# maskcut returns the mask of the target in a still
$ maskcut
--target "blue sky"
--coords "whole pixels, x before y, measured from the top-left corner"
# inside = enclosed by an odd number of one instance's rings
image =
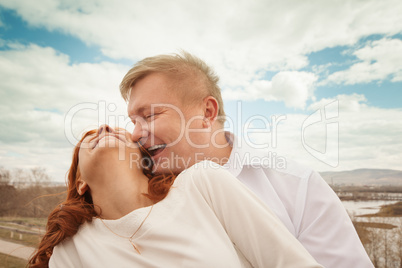
[[[171,5],[157,0],[141,3],[100,1],[83,3],[59,1],[0,1],[0,73],[1,97],[0,166],[11,169],[20,168],[45,167],[54,180],[62,181],[69,164],[73,140],[68,138],[65,121],[70,111],[84,103],[96,103],[98,111],[87,109],[76,114],[69,126],[76,136],[84,129],[104,123],[112,123],[125,116],[126,105],[119,96],[118,85],[122,77],[135,62],[145,57],[163,53],[174,53],[184,49],[204,59],[219,75],[227,115],[235,124],[234,134],[245,135],[237,123],[252,122],[250,126],[260,128],[265,126],[261,120],[251,118],[257,114],[271,120],[273,115],[286,115],[277,128],[277,145],[271,149],[286,157],[293,158],[320,171],[365,168],[381,168],[402,169],[402,128],[402,4],[398,1],[366,1],[363,7],[360,1],[338,1],[330,6],[321,1],[302,4],[298,1],[284,1],[280,3],[267,1],[241,2],[234,6],[230,1],[207,1],[195,7],[184,1],[174,1]],[[306,126],[309,116],[334,101],[337,103],[338,115],[336,120],[338,135],[337,141],[326,140],[325,125]],[[329,144],[336,142],[337,152],[325,152],[332,155],[313,155],[312,151],[325,151],[325,141]],[[113,103],[118,109],[99,116],[103,101],[106,106]],[[253,140],[262,143],[272,138],[273,132],[271,128],[270,138],[260,134],[251,135]]]

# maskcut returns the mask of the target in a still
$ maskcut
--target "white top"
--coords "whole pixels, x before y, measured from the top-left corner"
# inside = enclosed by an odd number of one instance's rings
[[[233,134],[227,132],[226,137],[233,148],[229,160],[224,167],[257,195],[274,212],[290,231],[319,263],[328,268],[341,268],[350,267],[359,268],[374,267],[369,258],[342,203],[334,192],[318,173],[297,164],[289,160],[284,161],[267,150],[257,149],[252,148],[243,140],[236,139]]]
[[[49,263],[49,267],[195,267],[228,267],[232,268],[241,267],[320,267],[297,240],[293,237],[277,218],[258,198],[220,166],[208,161],[203,161],[183,172],[178,176],[167,197],[159,203],[155,204],[151,213],[132,240],[141,252],[141,255],[136,252],[129,241],[112,233],[100,220],[95,218],[92,222],[82,225],[76,235],[55,247]],[[145,207],[134,211],[117,220],[104,220],[108,227],[120,235],[128,237],[135,232],[151,208]]]

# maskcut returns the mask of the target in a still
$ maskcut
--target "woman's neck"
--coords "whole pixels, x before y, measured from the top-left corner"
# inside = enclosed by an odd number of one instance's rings
[[[95,209],[100,217],[106,219],[118,219],[138,208],[149,206],[153,204],[153,202],[142,194],[148,193],[148,179],[142,172],[134,175],[132,169],[127,172],[123,170],[109,172],[102,177],[104,178],[99,178],[99,184],[92,187],[91,189],[91,193]]]

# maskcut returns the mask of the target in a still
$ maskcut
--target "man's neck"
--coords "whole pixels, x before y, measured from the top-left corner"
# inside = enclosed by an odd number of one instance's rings
[[[205,160],[210,160],[219,164],[219,165],[223,165],[227,163],[229,160],[232,151],[232,147],[230,143],[229,143],[227,139],[224,131],[222,130],[216,137],[213,144],[212,143],[210,149],[205,157]]]

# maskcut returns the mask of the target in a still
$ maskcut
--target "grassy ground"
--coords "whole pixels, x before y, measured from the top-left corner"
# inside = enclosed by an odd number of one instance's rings
[[[359,216],[362,217],[402,217],[402,202],[398,202],[394,204],[386,205],[382,206],[379,212],[374,214],[368,214]]]
[[[399,227],[391,224],[384,223],[368,222],[354,222],[355,228],[356,226],[365,228],[367,227],[372,228],[387,229],[391,229]]]
[[[28,230],[32,227],[39,227],[44,228],[46,224],[46,219],[42,218],[32,218],[10,217],[0,217],[0,225],[14,228],[22,230]],[[11,238],[11,230],[1,229],[0,227],[0,239],[25,245],[35,247],[37,247],[41,237],[38,231],[38,235],[30,234],[22,234],[22,239],[20,239],[20,234],[17,232],[12,232],[15,234]],[[18,225],[12,224],[14,223],[18,223]]]
[[[26,267],[27,261],[22,259],[11,256],[4,254],[0,253],[0,268],[21,268]]]
[[[14,236],[12,239],[10,236],[11,232],[8,230],[0,229],[0,239],[16,243],[24,245],[33,247],[37,247],[41,237],[39,236],[41,235],[22,234],[22,239],[19,239],[19,234],[15,232],[14,231]]]
[[[43,227],[43,229],[46,225],[47,219],[45,218],[37,218],[19,217],[0,217],[0,224],[7,223],[12,223],[10,222],[22,224],[27,226],[36,227]]]

